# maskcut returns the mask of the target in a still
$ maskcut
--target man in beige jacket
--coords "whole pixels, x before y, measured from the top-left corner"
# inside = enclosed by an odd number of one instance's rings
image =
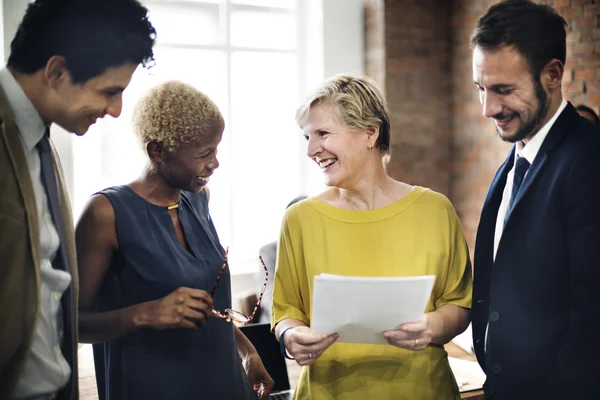
[[[148,65],[152,60],[156,32],[147,18],[147,10],[135,0],[36,0],[30,4],[13,40],[7,65],[0,73],[0,399],[78,399],[77,372],[77,270],[72,217],[59,160],[50,140],[49,127],[53,122],[78,135],[83,135],[96,120],[106,115],[119,116],[122,104],[122,94],[139,64]]]

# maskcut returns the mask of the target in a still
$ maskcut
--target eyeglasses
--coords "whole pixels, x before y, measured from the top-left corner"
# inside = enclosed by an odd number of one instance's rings
[[[251,322],[254,318],[263,297],[268,281],[268,270],[261,256],[258,256],[263,266],[265,273],[265,280],[256,304],[253,311],[249,317],[238,311],[231,309],[227,309],[222,312],[214,309],[212,310],[213,316],[227,321],[228,322],[234,321],[241,324],[245,325]],[[224,262],[210,293],[211,297],[214,297],[215,292],[221,277],[228,264],[228,249],[227,247],[225,254]]]

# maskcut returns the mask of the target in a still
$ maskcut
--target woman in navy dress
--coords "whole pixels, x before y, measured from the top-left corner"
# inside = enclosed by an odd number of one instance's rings
[[[211,317],[214,310],[224,310],[231,307],[230,270],[225,269],[212,296],[211,291],[225,260],[225,253],[209,215],[207,181],[219,164],[216,154],[225,127],[222,115],[214,103],[206,96],[189,85],[171,81],[152,89],[136,106],[134,121],[136,132],[149,158],[148,165],[141,177],[127,185],[108,188],[92,196],[76,228],[80,284],[79,341],[93,343],[99,396],[102,400],[165,399],[224,399],[239,400],[267,398],[273,384],[253,346],[233,323]]]

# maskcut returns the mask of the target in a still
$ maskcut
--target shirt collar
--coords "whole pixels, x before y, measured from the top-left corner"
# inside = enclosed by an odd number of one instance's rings
[[[41,117],[21,87],[7,67],[3,67],[0,71],[0,84],[6,94],[8,102],[14,114],[16,123],[25,145],[28,151],[33,150],[37,144],[42,138],[45,133],[46,129]]]
[[[558,109],[553,116],[525,146],[521,140],[516,143],[515,162],[516,162],[517,157],[525,157],[530,164],[532,165],[543,143],[551,128],[561,113],[567,105],[567,101],[563,99]]]

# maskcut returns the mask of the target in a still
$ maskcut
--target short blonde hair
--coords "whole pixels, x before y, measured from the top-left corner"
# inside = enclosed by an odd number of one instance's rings
[[[301,104],[296,113],[296,121],[300,128],[304,128],[311,106],[321,103],[330,102],[336,106],[344,123],[351,129],[365,129],[375,127],[379,128],[379,136],[375,145],[383,155],[390,155],[390,121],[387,103],[383,95],[374,81],[363,75],[339,74],[328,79],[319,87]]]
[[[215,122],[223,120],[221,112],[210,98],[190,85],[179,81],[168,81],[149,90],[136,104],[133,116],[133,122],[137,136],[142,146],[151,141],[162,142],[169,150],[174,150],[181,144],[197,144],[202,142],[203,134],[214,126]]]

